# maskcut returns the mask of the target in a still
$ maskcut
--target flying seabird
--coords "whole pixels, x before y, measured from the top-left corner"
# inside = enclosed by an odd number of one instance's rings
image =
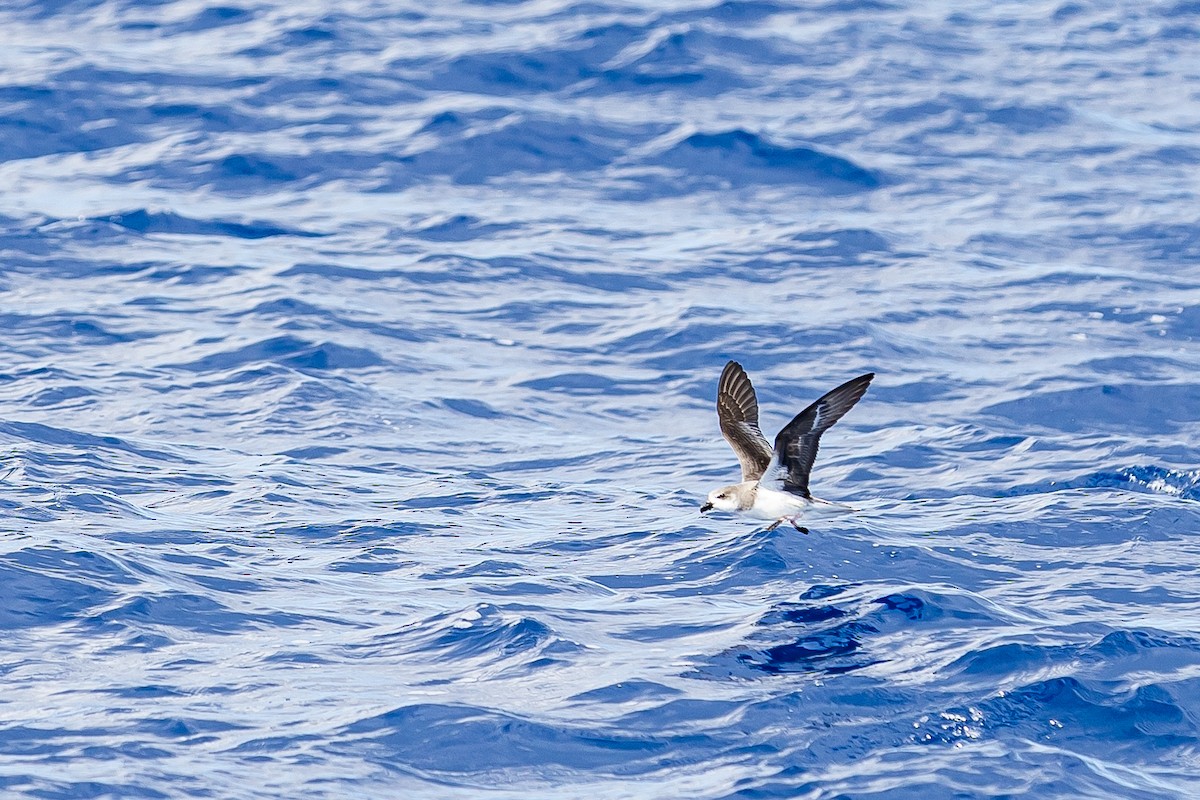
[[[809,533],[799,522],[801,517],[850,511],[847,507],[813,497],[809,490],[809,476],[818,451],[820,437],[858,402],[874,377],[874,373],[867,373],[846,382],[825,394],[792,419],[778,434],[772,449],[759,427],[757,399],[751,381],[739,363],[728,361],[718,382],[717,407],[720,429],[741,464],[742,482],[711,491],[699,511],[720,510],[742,513],[757,518],[775,520],[766,530],[772,530],[787,521],[802,532]]]

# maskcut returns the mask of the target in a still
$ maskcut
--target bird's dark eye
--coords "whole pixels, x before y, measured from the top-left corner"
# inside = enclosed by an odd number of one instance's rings
[[[726,499],[727,497],[727,495],[723,493],[718,495],[718,499]]]

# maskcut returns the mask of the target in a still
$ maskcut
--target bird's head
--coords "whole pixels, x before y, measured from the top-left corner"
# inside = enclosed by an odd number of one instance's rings
[[[736,486],[728,486],[713,491],[708,494],[706,502],[700,507],[700,512],[704,513],[711,510],[730,511],[737,511],[741,505]]]

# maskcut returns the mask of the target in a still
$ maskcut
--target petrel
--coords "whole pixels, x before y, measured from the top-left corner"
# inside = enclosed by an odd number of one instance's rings
[[[742,482],[711,491],[699,511],[719,510],[738,512],[757,518],[774,520],[767,530],[772,530],[786,521],[805,534],[809,531],[799,523],[802,517],[850,511],[848,507],[813,497],[809,490],[809,476],[817,454],[820,436],[847,413],[862,397],[874,377],[872,372],[852,379],[825,394],[793,418],[778,434],[772,449],[759,427],[757,398],[749,377],[739,363],[728,361],[718,382],[717,407],[720,429],[741,464]]]

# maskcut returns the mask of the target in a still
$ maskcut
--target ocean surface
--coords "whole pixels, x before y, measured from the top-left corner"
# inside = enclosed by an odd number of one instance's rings
[[[14,1],[0,9],[0,796],[16,798],[538,798],[606,800],[940,800],[944,798],[1197,798],[1200,793],[1200,7],[1196,2],[1018,2],[495,0],[436,2]],[[879,375],[861,403],[823,438],[812,489],[857,511],[798,531],[698,511],[708,491],[739,477],[713,410],[717,376],[733,358],[755,379],[768,437],[824,391],[869,369]]]

